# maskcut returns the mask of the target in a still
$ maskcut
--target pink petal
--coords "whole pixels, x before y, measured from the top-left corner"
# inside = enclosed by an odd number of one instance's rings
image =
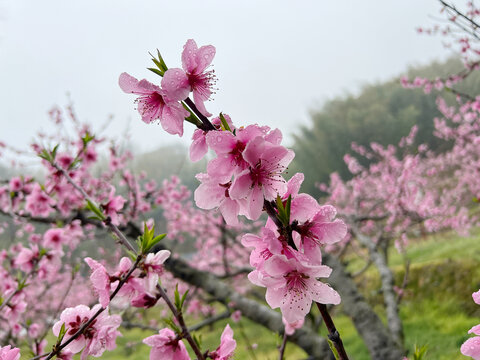
[[[476,335],[480,335],[480,324],[478,325],[477,325],[471,328],[468,332],[470,334],[472,333]]]
[[[260,158],[261,158],[265,148],[265,142],[263,138],[258,136],[249,142],[246,147],[243,153],[244,158],[251,166],[255,166]]]
[[[316,280],[312,279],[312,281],[308,283],[308,290],[311,294],[312,299],[317,302],[323,304],[331,304],[338,305],[341,301],[340,295],[332,288],[328,285]]]
[[[302,173],[297,173],[288,181],[287,186],[287,196],[292,194],[292,198],[298,195],[300,187],[304,180],[304,174]]]
[[[460,349],[460,350],[463,355],[472,357],[475,360],[480,360],[480,337],[477,336],[469,339],[465,341],[462,345]]]
[[[196,57],[195,55],[198,50],[196,43],[193,39],[189,39],[184,46],[184,48],[182,54],[182,65],[185,71],[189,72],[190,73],[194,71],[197,65],[196,62]]]
[[[201,160],[208,151],[208,147],[206,141],[205,135],[204,135],[202,130],[198,129],[196,129],[193,136],[194,140],[191,145],[190,147],[190,151],[189,152],[191,161],[194,162]]]
[[[277,288],[277,289],[270,287],[268,287],[266,291],[266,300],[269,306],[273,309],[280,307],[282,303],[283,298],[285,294],[285,288]]]
[[[223,199],[225,198],[225,190],[221,187],[208,182],[202,184],[194,191],[194,199],[196,204],[199,208],[209,210],[218,207]]]
[[[299,221],[300,223],[305,222],[313,217],[317,213],[319,209],[319,205],[317,201],[311,196],[307,194],[302,193],[294,197],[291,204],[291,218]]]
[[[180,101],[185,100],[188,96],[191,89],[186,73],[182,69],[178,68],[171,68],[165,72],[161,82],[161,86],[165,91],[168,98],[175,101]]]
[[[265,136],[265,140],[275,145],[280,145],[280,144],[282,140],[283,136],[280,130],[279,129],[275,129]]]
[[[239,210],[239,205],[236,201],[232,200],[229,198],[225,198],[225,199],[219,208],[226,223],[230,226],[238,226],[239,224],[238,218]]]
[[[204,102],[207,101],[210,95],[210,92],[207,88],[207,91],[205,91],[209,94],[207,95],[195,90],[193,92],[193,96],[194,102],[197,108],[200,112],[202,114],[207,117],[210,117],[212,114],[207,111],[205,107]]]
[[[296,289],[287,292],[282,301],[282,305],[280,307],[283,315],[288,323],[292,323],[303,319],[308,312],[310,311],[312,300],[309,293],[306,293],[302,291],[294,291],[298,289]]]
[[[235,164],[233,164],[229,157],[225,156],[226,155],[222,155],[210,161],[207,165],[207,173],[214,179],[218,180],[219,183],[224,184],[230,181],[233,173],[235,169]]]
[[[139,81],[137,79],[125,72],[120,75],[119,80],[119,85],[122,90],[126,93],[133,93],[137,94],[142,93],[147,93],[142,88],[138,86]]]
[[[164,130],[173,135],[177,134],[181,137],[183,134],[183,126],[184,118],[189,115],[187,111],[177,102],[171,102],[173,103],[166,104],[160,121]]]
[[[237,141],[232,133],[228,131],[209,131],[206,136],[206,140],[209,147],[215,151],[217,155],[222,154],[227,154],[235,148]]]
[[[321,244],[332,244],[340,241],[344,239],[347,233],[347,227],[345,223],[338,219],[333,222],[329,223],[324,223],[316,224],[310,229],[318,238]]]
[[[196,60],[197,66],[195,70],[196,74],[201,73],[205,71],[207,67],[211,64],[216,53],[216,51],[215,47],[211,45],[206,45],[208,46],[203,46],[199,48],[196,54]]]
[[[477,290],[479,291],[473,293],[472,296],[473,299],[475,303],[480,305],[480,290]]]
[[[229,194],[232,199],[241,199],[247,197],[249,193],[252,186],[253,186],[249,170],[247,169],[239,174],[235,179],[230,187]]]
[[[263,190],[262,188],[258,186],[254,186],[251,192],[249,199],[249,216],[251,220],[256,220],[261,216],[263,208],[264,198],[263,194]]]

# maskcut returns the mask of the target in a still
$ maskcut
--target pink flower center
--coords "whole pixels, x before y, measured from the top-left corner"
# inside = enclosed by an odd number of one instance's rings
[[[68,324],[69,330],[67,334],[72,336],[73,335],[85,324],[89,321],[89,317],[84,317],[82,318],[78,315],[77,315],[75,321],[73,321]],[[93,338],[96,332],[96,328],[95,330],[94,325],[96,323],[96,319],[85,329],[84,334],[85,338]]]
[[[216,84],[216,77],[213,69],[199,74],[193,73],[187,73],[188,80],[190,87],[191,85],[192,91],[198,92],[201,96],[201,97],[206,99],[210,97],[212,87]]]
[[[287,281],[286,286],[288,290],[296,290],[294,289],[304,290],[307,288],[306,281],[304,281],[310,277],[308,276],[295,270],[286,274],[285,277]]]

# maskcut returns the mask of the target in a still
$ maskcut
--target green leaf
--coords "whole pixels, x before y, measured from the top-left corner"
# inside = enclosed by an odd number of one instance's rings
[[[181,329],[176,325],[172,319],[164,319],[164,322],[173,330],[174,330],[177,335],[181,335],[182,333]]]
[[[231,132],[231,130],[223,114],[224,113],[220,113],[220,115],[219,115],[222,125],[222,127],[223,129]]]
[[[43,149],[41,153],[37,155],[41,158],[51,163],[52,161],[50,154],[50,153],[47,152],[46,149]]]
[[[334,344],[331,340],[327,338],[328,343],[333,354],[336,360],[340,360],[340,357],[337,350],[334,345]]]
[[[178,311],[181,311],[180,302],[180,296],[178,290],[178,284],[176,284],[176,287],[174,293],[174,302],[176,307]]]
[[[56,155],[59,145],[58,143],[53,149],[51,153],[51,156],[52,160],[55,160]]]
[[[62,341],[67,331],[66,330],[65,323],[63,323],[60,329],[59,334],[57,338],[57,344],[60,344]]]
[[[163,74],[165,74],[161,71],[155,68],[146,68],[149,70],[162,77],[163,77]]]
[[[126,251],[128,255],[131,259],[134,263],[135,262],[137,258],[137,254],[136,254],[133,252],[129,250],[126,250]]]
[[[287,226],[290,222],[290,217],[291,201],[291,194],[290,194],[287,200],[285,208],[286,212],[286,216],[287,224],[286,224]]]
[[[283,204],[283,202],[280,196],[278,195],[277,194],[276,202],[278,214],[277,213],[277,218],[281,221],[284,226],[287,226],[288,224],[288,218],[286,210]]]
[[[94,213],[98,218],[99,220],[103,221],[107,218],[105,216],[99,208],[93,203],[89,200],[87,198],[87,209],[88,209]]]
[[[82,137],[82,141],[85,149],[85,147],[86,147],[88,143],[94,139],[94,135],[90,135],[90,134],[87,130],[84,137]]]
[[[190,114],[191,115],[184,119],[198,127],[202,125],[202,123],[198,118],[188,107],[184,102],[182,102],[182,106],[183,106],[185,110],[187,110]]]
[[[188,288],[182,297],[180,301],[180,309],[182,309],[187,296],[189,292],[189,290]]]
[[[198,337],[196,334],[194,334],[192,335],[193,339],[199,348],[201,349],[202,337],[201,333]]]

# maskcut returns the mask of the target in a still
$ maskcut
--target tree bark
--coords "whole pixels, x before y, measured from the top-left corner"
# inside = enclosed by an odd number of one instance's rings
[[[344,267],[337,258],[329,254],[323,253],[323,263],[333,268],[332,273],[329,278],[329,283],[340,293],[342,300],[342,311],[351,318],[359,334],[363,339],[368,349],[373,360],[400,360],[403,356],[403,350],[393,339],[378,316],[360,293],[356,285],[350,275],[346,272]]]

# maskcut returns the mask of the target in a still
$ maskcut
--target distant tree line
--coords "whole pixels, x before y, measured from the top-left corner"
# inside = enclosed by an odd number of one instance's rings
[[[351,142],[366,146],[373,141],[385,145],[398,143],[401,137],[406,136],[413,125],[418,124],[417,144],[426,143],[434,151],[444,151],[449,145],[433,135],[433,118],[440,115],[436,106],[436,101],[439,91],[433,90],[429,95],[420,90],[403,89],[398,77],[383,83],[378,83],[365,86],[358,95],[341,96],[326,102],[321,109],[312,111],[310,124],[301,128],[294,136],[294,149],[296,153],[296,159],[290,173],[302,172],[305,174],[304,191],[317,196],[321,194],[314,184],[318,182],[328,182],[330,173],[337,172],[346,180],[350,174],[343,160],[345,153],[352,153]],[[410,68],[405,75],[411,79],[416,76],[435,77],[454,73],[462,70],[462,65],[459,59],[451,58],[442,63],[434,62],[426,66]],[[475,72],[457,88],[463,92],[475,95],[480,89],[480,74]],[[442,96],[453,101],[455,95],[443,92]]]

